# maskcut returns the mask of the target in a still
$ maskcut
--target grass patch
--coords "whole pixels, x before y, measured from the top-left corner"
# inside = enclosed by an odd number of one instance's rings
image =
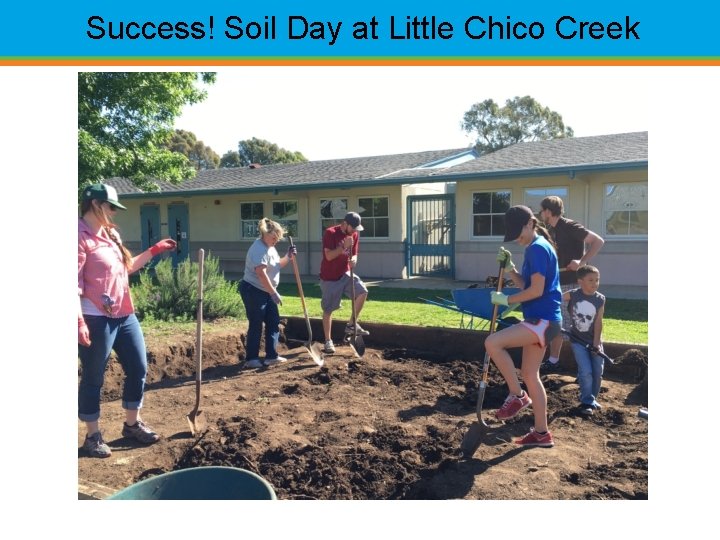
[[[360,320],[388,324],[458,328],[469,323],[469,318],[451,310],[428,304],[419,298],[434,300],[438,297],[451,299],[450,290],[378,287],[372,286]],[[648,312],[646,300],[608,298],[605,312],[603,337],[606,342],[637,344],[648,344]],[[173,323],[151,320],[142,322],[143,329],[148,335],[160,337],[184,332],[193,337],[196,327],[194,321]],[[280,284],[279,291],[283,298],[283,304],[280,309],[281,316],[304,317],[303,310],[296,284],[292,281]],[[322,316],[320,304],[321,293],[318,282],[302,283],[309,316],[314,319]],[[207,333],[246,329],[246,320],[238,318],[224,318],[212,322],[206,321],[203,331]],[[342,307],[334,313],[334,320],[348,320],[351,316],[351,303],[347,298],[342,301]],[[485,322],[476,318],[475,322]]]

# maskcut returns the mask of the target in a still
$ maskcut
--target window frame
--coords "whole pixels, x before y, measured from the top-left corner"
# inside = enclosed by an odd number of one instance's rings
[[[357,211],[361,217],[363,227],[366,229],[360,233],[363,240],[389,240],[391,236],[390,224],[391,198],[389,195],[362,195],[357,197]],[[383,216],[367,215],[364,214],[367,210],[361,208],[361,204],[360,201],[364,199],[372,199],[374,204],[374,199],[383,199],[386,201],[387,211],[387,215]],[[373,233],[376,229],[375,224],[378,219],[387,219],[387,236],[378,236],[374,233],[371,237],[368,233],[368,224],[371,220],[373,223]]]
[[[252,238],[253,240],[259,236],[258,223],[265,215],[264,213],[265,203],[264,201],[240,201],[240,207],[239,211],[240,221],[240,238],[243,240]],[[262,205],[262,214],[259,218],[255,219],[243,219],[242,212],[243,205],[254,205],[258,204]],[[244,223],[252,223],[252,226],[255,232],[252,236],[244,236]]]
[[[608,188],[611,186],[639,186],[644,187],[646,200],[648,197],[648,181],[637,181],[635,182],[609,182],[603,183],[603,196],[602,213],[601,217],[602,221],[602,232],[603,236],[606,240],[610,239],[614,241],[617,240],[648,240],[648,233],[642,234],[608,234],[607,225],[608,220],[607,215],[609,211],[607,207]],[[646,208],[637,210],[627,210],[628,213],[635,211],[649,213],[649,204],[646,203]],[[613,211],[618,213],[618,210]]]
[[[327,197],[319,199],[320,223],[320,238],[322,238],[324,232],[329,226],[333,226],[338,224],[342,222],[345,215],[348,211],[350,201],[350,197],[344,196],[346,197]],[[337,222],[333,225],[325,226],[323,222],[328,221],[332,218],[323,218],[322,213],[323,201],[331,201],[333,200],[338,200],[345,201],[345,211],[342,217],[338,218]]]
[[[489,240],[496,241],[499,237],[501,240],[504,236],[504,232],[497,235],[475,235],[475,216],[486,215],[493,216],[504,215],[506,210],[496,213],[474,213],[474,198],[476,194],[487,193],[493,194],[496,193],[508,193],[508,208],[512,206],[513,194],[513,190],[510,188],[496,188],[498,189],[474,190],[471,192],[470,213],[470,238],[473,240]]]
[[[286,236],[293,236],[293,238],[299,238],[299,225],[300,203],[300,199],[277,199],[270,202],[271,210],[270,215],[270,219],[282,225],[286,232]],[[279,203],[294,203],[296,207],[296,218],[292,220],[278,217],[275,213],[274,205]],[[289,225],[289,223],[294,223],[294,232]]]

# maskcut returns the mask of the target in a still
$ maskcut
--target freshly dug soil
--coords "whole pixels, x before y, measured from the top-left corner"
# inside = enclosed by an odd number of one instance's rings
[[[578,388],[572,371],[544,375],[551,429],[556,442],[553,448],[519,448],[512,439],[524,435],[532,425],[531,409],[506,424],[495,420],[493,414],[507,395],[507,386],[492,366],[482,414],[491,429],[472,459],[461,459],[459,445],[469,425],[476,420],[475,404],[482,367],[477,361],[425,359],[402,348],[368,349],[362,359],[354,358],[350,347],[342,346],[319,368],[298,342],[284,345],[281,351],[290,361],[272,368],[242,370],[244,335],[229,332],[204,338],[201,410],[208,430],[193,438],[187,418],[195,403],[193,340],[183,335],[148,344],[149,372],[143,417],[163,437],[158,443],[146,447],[120,436],[124,414],[119,401],[123,375],[114,359],[107,370],[100,424],[113,453],[109,459],[89,458],[78,448],[79,497],[85,498],[90,490],[98,498],[154,475],[181,468],[215,465],[240,467],[260,474],[272,485],[280,499],[648,499],[648,422],[638,417],[639,407],[647,407],[647,359],[641,351],[632,349],[616,361],[638,366],[636,377],[605,378],[599,399],[604,408],[586,419],[577,413]],[[82,445],[85,427],[79,422],[78,447]]]

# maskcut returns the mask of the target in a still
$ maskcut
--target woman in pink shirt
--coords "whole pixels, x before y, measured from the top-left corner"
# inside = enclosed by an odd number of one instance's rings
[[[110,185],[94,184],[84,189],[81,206],[81,217],[78,223],[78,286],[79,300],[78,323],[78,354],[82,368],[78,400],[78,418],[86,424],[87,434],[82,448],[92,457],[109,457],[112,451],[104,441],[98,425],[100,413],[100,393],[111,350],[115,350],[118,359],[126,375],[122,397],[122,406],[126,411],[126,419],[121,434],[147,444],[156,442],[160,437],[140,419],[139,410],[142,406],[145,380],[147,372],[146,347],[130,294],[128,275],[141,268],[156,255],[176,247],[175,241],[171,239],[162,240],[147,250],[134,257],[123,245],[112,218],[117,210],[126,208],[119,203],[116,190]]]

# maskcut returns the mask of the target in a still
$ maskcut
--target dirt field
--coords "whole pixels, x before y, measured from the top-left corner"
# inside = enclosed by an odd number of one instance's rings
[[[78,448],[78,490],[98,497],[164,471],[208,465],[229,465],[254,471],[270,481],[280,499],[363,499],[386,500],[410,499],[527,500],[648,499],[648,423],[638,418],[639,406],[648,406],[646,358],[640,351],[631,350],[619,361],[638,364],[637,377],[605,378],[601,395],[602,411],[587,419],[576,414],[578,388],[572,371],[544,376],[549,402],[550,424],[556,443],[554,448],[519,449],[511,440],[525,433],[533,423],[531,410],[504,424],[494,420],[493,413],[507,394],[506,387],[493,367],[484,402],[484,418],[493,428],[471,460],[459,458],[460,441],[475,417],[475,400],[482,367],[477,361],[422,359],[402,348],[368,349],[362,359],[354,358],[350,347],[342,347],[320,367],[313,363],[305,349],[292,342],[281,349],[290,361],[275,368],[240,370],[245,347],[236,332],[209,336],[204,339],[201,408],[208,429],[198,437],[192,437],[186,416],[195,406],[193,340],[190,336],[176,336],[149,343],[149,377],[143,418],[164,437],[156,445],[144,447],[120,436],[124,415],[118,398],[123,374],[115,361],[110,364],[106,381],[100,424],[114,455],[105,460],[89,458]],[[78,447],[82,445],[84,426],[78,423]]]

